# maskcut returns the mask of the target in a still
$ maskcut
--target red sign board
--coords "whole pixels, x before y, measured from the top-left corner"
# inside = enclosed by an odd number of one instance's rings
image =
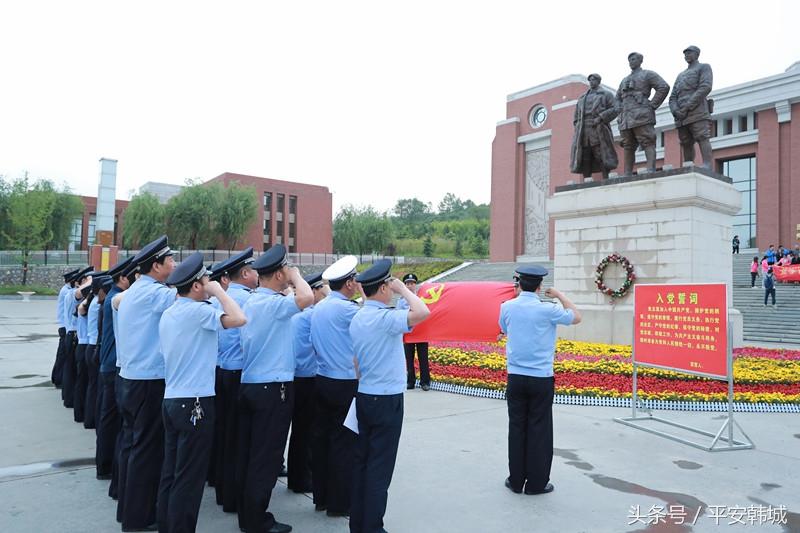
[[[650,285],[636,284],[634,291],[634,355],[636,363],[723,378],[727,378],[728,336],[726,284],[700,284]]]

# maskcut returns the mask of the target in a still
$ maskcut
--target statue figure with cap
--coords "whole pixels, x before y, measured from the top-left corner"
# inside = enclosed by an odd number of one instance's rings
[[[655,72],[642,69],[643,55],[637,52],[633,52],[627,55],[631,73],[621,81],[616,97],[619,114],[618,123],[624,151],[624,175],[628,176],[632,175],[636,149],[641,146],[646,156],[646,171],[655,171],[656,152],[655,111],[663,102],[669,93],[669,85]]]
[[[586,178],[591,177],[593,172],[602,172],[603,178],[607,180],[609,171],[615,169],[618,165],[617,155],[614,146],[610,122],[619,115],[615,102],[614,95],[600,87],[601,78],[600,74],[592,73],[588,77],[590,87],[585,94],[580,97],[576,105],[573,122],[575,130],[571,149],[570,170],[574,173],[580,173]]]
[[[694,161],[695,152],[694,147],[695,142],[699,145],[703,161],[703,167],[711,169],[712,157],[710,122],[713,101],[707,98],[712,89],[713,75],[710,65],[699,62],[700,49],[693,45],[686,48],[683,52],[684,58],[688,65],[687,69],[678,75],[669,98],[669,106],[673,115],[683,153],[684,162]]]

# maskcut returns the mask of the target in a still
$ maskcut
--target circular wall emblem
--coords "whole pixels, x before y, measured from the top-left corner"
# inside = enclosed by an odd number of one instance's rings
[[[542,105],[540,104],[533,107],[531,111],[529,116],[529,120],[531,127],[536,128],[540,128],[544,124],[547,119],[548,115],[547,109]]]

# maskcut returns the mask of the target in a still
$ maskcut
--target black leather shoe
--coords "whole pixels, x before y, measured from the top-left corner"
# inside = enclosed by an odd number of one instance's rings
[[[288,533],[292,531],[292,526],[283,523],[275,522],[272,527],[268,531],[268,533]]]
[[[109,474],[98,474],[96,475],[96,479],[101,480],[109,480],[113,477],[112,476],[109,472]]]
[[[327,510],[327,506],[324,504],[315,504],[315,511],[325,511]]]
[[[506,487],[513,492],[518,494],[522,492],[522,489],[514,489],[510,481],[510,477],[505,479],[505,487]]]
[[[280,471],[278,475],[280,477],[285,477],[289,476],[285,466],[286,465],[282,466]]]
[[[407,385],[407,390],[411,390],[415,389],[415,385]]]
[[[525,489],[525,494],[528,495],[533,495],[544,494],[548,493],[553,492],[555,486],[551,483],[547,483],[545,487],[543,489],[534,491],[529,491],[527,487]]]
[[[155,523],[148,526],[137,528],[136,527],[132,528],[124,528],[120,529],[124,532],[139,532],[154,531],[158,531],[158,525]]]
[[[420,386],[423,391],[429,391],[430,389],[430,385],[428,384],[424,384]]]
[[[342,517],[349,518],[349,512],[343,511],[337,511],[327,510],[326,513],[328,517]]]

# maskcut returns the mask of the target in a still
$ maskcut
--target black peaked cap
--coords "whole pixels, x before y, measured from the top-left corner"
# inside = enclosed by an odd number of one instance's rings
[[[377,261],[368,269],[356,276],[356,280],[363,286],[369,286],[381,283],[390,278],[390,272],[392,264],[391,260],[387,259],[382,259]]]
[[[207,274],[207,271],[203,264],[203,254],[200,252],[195,252],[181,262],[178,266],[169,276],[166,281],[166,284],[171,286],[182,287],[202,278],[202,276]]]

